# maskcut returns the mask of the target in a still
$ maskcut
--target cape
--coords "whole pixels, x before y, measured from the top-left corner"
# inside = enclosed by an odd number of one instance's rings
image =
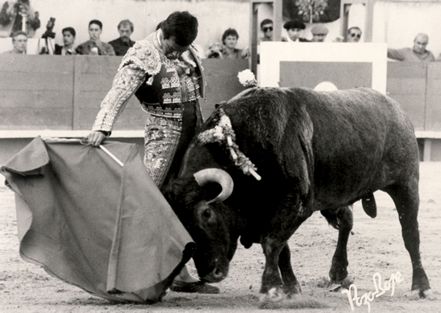
[[[15,192],[16,202],[18,234],[20,242],[20,254],[23,259],[42,265],[47,272],[90,293],[113,301],[158,302],[191,256],[194,246],[190,236],[145,170],[139,148],[135,144],[107,141],[102,149],[80,144],[78,140],[57,140],[45,141],[37,137],[1,167],[0,171],[6,178],[6,184]],[[103,150],[109,151],[124,164],[119,164]]]

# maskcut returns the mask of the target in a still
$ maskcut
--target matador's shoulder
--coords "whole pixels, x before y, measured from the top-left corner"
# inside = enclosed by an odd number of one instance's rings
[[[136,42],[133,47],[131,47],[123,58],[119,68],[120,69],[126,65],[133,64],[148,74],[152,76],[160,72],[161,66],[161,61],[159,52],[154,46],[152,42],[147,39],[145,39]]]

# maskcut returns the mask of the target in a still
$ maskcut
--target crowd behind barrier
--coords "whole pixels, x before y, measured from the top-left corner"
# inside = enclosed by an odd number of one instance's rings
[[[116,27],[119,33],[118,37],[106,43],[101,38],[103,23],[97,19],[92,19],[87,26],[90,39],[82,43],[75,42],[76,32],[83,32],[68,25],[63,25],[61,21],[56,21],[56,17],[50,17],[45,26],[46,30],[40,38],[35,38],[36,31],[42,27],[38,10],[32,6],[31,0],[5,0],[2,5],[0,11],[0,52],[6,53],[43,54],[53,54],[124,55],[135,42],[130,38],[136,25],[128,19],[121,20]],[[282,41],[293,42],[321,42],[325,41],[344,42],[363,42],[363,31],[358,25],[349,25],[343,37],[327,38],[328,32],[326,25],[318,23],[313,24],[307,34],[305,23],[299,19],[295,20],[285,21],[283,28]],[[241,48],[237,47],[239,36],[237,30],[226,25],[225,31],[219,40],[206,45],[210,48],[203,52],[201,47],[197,47],[201,57],[235,59],[248,58],[250,54],[248,48]],[[441,54],[437,59],[427,47],[429,42],[428,34],[418,33],[415,37],[412,47],[397,49],[388,48],[388,57],[393,60],[404,61],[428,62],[441,60]],[[260,22],[260,41],[272,41],[274,25],[272,19],[265,19]],[[55,23],[64,27],[59,31],[55,31]],[[62,37],[62,44],[58,44],[54,41],[57,36],[59,42]]]

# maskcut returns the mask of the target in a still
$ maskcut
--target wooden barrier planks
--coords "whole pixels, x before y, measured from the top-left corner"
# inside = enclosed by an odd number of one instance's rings
[[[1,55],[0,64],[0,107],[1,111],[0,118],[0,129],[72,129],[72,113],[73,107],[72,98],[73,66],[74,62],[72,57],[36,56],[8,55]]]
[[[280,61],[280,87],[299,87],[314,88],[320,83],[325,81],[333,83],[338,89],[346,89],[358,87],[372,87],[372,63],[362,62],[319,62],[289,61]]]
[[[71,56],[26,56],[5,54],[0,56],[0,130],[22,129],[87,130],[91,127],[102,100],[109,89],[121,59],[120,57]],[[427,65],[417,63],[389,62],[388,67],[387,93],[400,103],[413,122],[417,130],[441,131],[441,63],[435,62]],[[248,60],[231,60],[205,59],[203,63],[206,76],[206,98],[201,104],[204,117],[208,116],[214,108],[215,104],[229,99],[243,89],[237,78],[237,73],[248,67]],[[134,96],[126,106],[126,110],[121,114],[115,126],[115,130],[143,129],[144,114]]]
[[[429,64],[428,68],[427,77],[426,104],[426,110],[425,114],[426,122],[426,129],[431,130],[437,131],[441,131],[441,62],[434,62]]]
[[[201,104],[201,108],[204,118],[208,117],[214,109],[214,106],[222,101],[227,101],[245,88],[240,84],[237,76],[238,72],[248,68],[248,60],[211,59],[204,59],[202,63],[206,79],[205,98]]]
[[[426,129],[425,115],[426,97],[426,89],[427,67],[423,63],[411,62],[388,62],[387,79],[387,95],[398,101],[403,109],[408,115],[414,125],[415,129],[419,130]]]
[[[74,72],[74,87],[73,85],[74,94],[73,129],[91,129],[96,115],[100,107],[101,102],[111,87],[113,78],[121,61],[121,57],[95,56],[76,56]],[[125,109],[120,115],[114,127],[116,129],[142,129],[144,124],[144,115],[140,109],[139,102],[133,96],[127,104]]]

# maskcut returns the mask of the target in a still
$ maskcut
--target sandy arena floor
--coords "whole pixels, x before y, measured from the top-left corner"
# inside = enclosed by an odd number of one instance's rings
[[[26,263],[19,258],[15,210],[13,193],[1,185],[0,190],[0,313],[28,313],[73,312],[77,313],[106,312],[231,312],[258,312],[260,278],[264,264],[264,258],[260,247],[256,245],[249,249],[239,248],[232,262],[229,276],[218,285],[222,292],[218,295],[195,295],[169,292],[162,302],[154,305],[114,304],[93,296],[75,287],[66,284],[48,275],[36,265]],[[361,294],[374,290],[372,277],[377,271],[385,280],[398,271],[402,274],[403,281],[396,286],[395,296],[390,297],[390,291],[372,302],[371,312],[402,312],[441,313],[441,163],[421,163],[420,197],[421,201],[419,220],[420,227],[422,260],[434,291],[435,300],[418,300],[409,298],[406,294],[410,289],[411,279],[411,265],[409,256],[403,245],[398,218],[392,202],[385,193],[376,193],[378,215],[376,219],[368,218],[358,202],[354,207],[354,232],[349,241],[348,251],[350,275],[355,278],[355,284]],[[320,214],[316,213],[302,226],[290,241],[294,269],[303,287],[303,305],[318,303],[328,306],[324,308],[302,308],[294,312],[351,312],[347,297],[339,292],[330,292],[322,286],[327,276],[338,233],[328,225]],[[355,307],[354,312],[368,312],[367,306]],[[293,309],[279,308],[278,312],[293,311]]]

